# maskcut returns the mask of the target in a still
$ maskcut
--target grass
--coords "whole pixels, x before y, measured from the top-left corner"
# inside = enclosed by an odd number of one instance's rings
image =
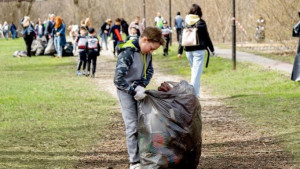
[[[224,101],[229,105],[233,107],[235,111],[247,119],[260,133],[267,133],[277,138],[287,151],[291,153],[296,163],[300,164],[300,105],[300,83],[291,81],[289,77],[283,75],[279,72],[271,71],[255,65],[239,63],[236,71],[231,70],[231,61],[217,57],[211,59],[208,70],[204,68],[204,73],[201,80],[203,85],[210,89],[214,95],[225,96],[226,98]],[[177,59],[177,46],[174,45],[171,49],[170,56],[164,57],[159,54],[157,54],[154,58],[161,69],[168,73],[172,74],[181,75],[189,78],[190,74],[190,68],[187,60],[184,55],[182,60]]]
[[[96,89],[97,85],[94,80],[75,76],[76,63],[74,62],[74,58],[66,58],[58,59],[45,56],[34,56],[31,58],[15,58],[11,56],[15,50],[24,50],[25,47],[23,39],[5,41],[0,39],[0,57],[1,61],[0,70],[0,157],[0,168],[74,168],[86,151],[93,147],[101,137],[101,132],[106,127],[109,116],[112,111],[110,108],[116,105],[116,101],[107,94]]]
[[[287,54],[289,55],[283,55],[271,53],[269,53],[261,51],[257,51],[249,49],[246,49],[241,47],[237,47],[237,50],[240,51],[250,53],[261,56],[272,59],[281,61],[287,63],[293,64],[294,63],[295,55]],[[231,45],[225,44],[217,44],[216,46],[220,47],[218,48],[231,49]]]

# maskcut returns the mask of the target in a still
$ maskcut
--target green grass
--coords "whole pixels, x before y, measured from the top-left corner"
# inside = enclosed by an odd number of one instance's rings
[[[300,163],[300,93],[300,83],[291,81],[289,77],[282,75],[280,72],[270,71],[255,65],[238,63],[236,72],[232,70],[231,60],[228,60],[217,57],[211,59],[208,70],[204,68],[204,73],[201,80],[202,84],[207,88],[209,88],[214,95],[225,96],[224,102],[233,107],[235,111],[245,117],[260,133],[267,133],[277,138],[287,150],[289,152],[294,156],[295,162]],[[184,76],[185,78],[190,76],[190,68],[187,59],[183,55],[183,59],[179,60],[175,51],[177,51],[177,46],[172,46],[169,57],[164,57],[159,54],[155,55],[154,58],[161,69],[165,70],[165,72]]]
[[[75,77],[76,64],[74,58],[65,58],[59,59],[46,56],[34,56],[31,58],[15,58],[11,56],[15,50],[25,50],[23,39],[5,41],[0,39],[0,57],[1,61],[0,68],[0,153],[0,168],[72,168],[77,165],[84,153],[94,146],[101,137],[101,133],[106,127],[110,113],[112,112],[111,107],[116,106],[116,101],[107,94],[98,90],[97,84],[94,80],[83,77]]]

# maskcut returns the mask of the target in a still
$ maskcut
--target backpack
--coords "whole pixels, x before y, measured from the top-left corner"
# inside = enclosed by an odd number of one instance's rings
[[[185,23],[183,29],[182,33],[182,37],[181,46],[187,47],[188,46],[198,46],[199,44],[199,39],[197,31],[198,31],[198,29],[195,25],[198,23],[195,24],[191,26],[186,26],[186,25]]]

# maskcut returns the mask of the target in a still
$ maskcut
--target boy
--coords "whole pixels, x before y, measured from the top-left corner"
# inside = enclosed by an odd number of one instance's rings
[[[92,73],[91,77],[94,78],[95,76],[96,68],[97,56],[101,55],[100,54],[100,48],[99,41],[97,37],[96,32],[94,29],[95,28],[89,28],[89,36],[87,42],[87,54],[88,58],[87,65],[87,75],[88,77],[90,73],[90,69],[91,61],[93,62],[93,66]]]
[[[130,163],[130,169],[140,169],[140,163],[138,143],[137,128],[138,122],[137,101],[144,99],[146,96],[145,92],[145,88],[149,83],[151,79],[153,74],[152,59],[152,52],[160,47],[160,45],[164,45],[165,42],[160,29],[155,27],[147,27],[142,34],[139,39],[126,42],[121,48],[121,52],[118,57],[114,79],[114,83],[117,88],[117,92],[119,100],[121,107],[122,114],[126,129],[126,135],[127,145]]]
[[[132,27],[130,30],[130,34],[127,39],[127,40],[131,40],[138,39],[138,33],[136,32],[138,32],[136,27]]]
[[[86,32],[87,33],[85,26],[81,26],[80,29],[80,34],[77,38],[75,42],[75,49],[77,45],[78,47],[78,51],[79,55],[78,64],[77,68],[76,75],[80,76],[81,75],[86,75],[85,68],[86,68],[87,54],[86,50],[87,42]],[[80,73],[80,70],[83,63],[83,71],[84,72]],[[75,52],[74,50],[73,53]]]
[[[118,18],[115,20],[115,24],[111,27],[109,34],[109,35],[113,34],[112,40],[113,38],[114,42],[114,47],[113,52],[115,56],[115,50],[116,46],[120,43],[118,42],[122,42],[122,38],[120,32],[121,28],[120,26],[121,20],[122,19]]]
[[[170,39],[170,35],[173,31],[172,30],[168,25],[167,21],[165,19],[163,22],[163,27],[160,29],[162,29],[162,33],[165,39],[166,43],[165,48],[164,46],[163,56],[167,56],[168,55],[168,51]]]

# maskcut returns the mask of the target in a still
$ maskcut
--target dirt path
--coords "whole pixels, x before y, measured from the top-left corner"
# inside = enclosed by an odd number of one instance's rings
[[[276,142],[275,138],[260,134],[253,129],[240,117],[233,113],[231,108],[222,103],[222,100],[227,98],[218,98],[210,96],[205,89],[201,91],[201,97],[200,102],[202,106],[203,132],[203,147],[202,151],[201,162],[198,168],[214,168],[216,169],[229,168],[295,168],[289,162],[288,156]],[[107,131],[103,131],[104,135],[103,139],[99,141],[99,145],[89,152],[81,161],[77,168],[95,168],[106,169],[110,168],[117,169],[125,169],[128,167],[127,160],[127,151],[125,141],[124,127],[120,113],[112,114],[110,121],[110,125]],[[106,91],[116,98],[116,92],[113,83],[113,78],[115,62],[110,54],[104,51],[99,58],[97,72],[95,80],[99,85],[100,90]],[[169,81],[178,81],[183,79],[177,76],[173,76],[165,75],[156,68],[152,82],[158,86],[162,81],[160,80]],[[115,108],[119,110],[119,104]]]

